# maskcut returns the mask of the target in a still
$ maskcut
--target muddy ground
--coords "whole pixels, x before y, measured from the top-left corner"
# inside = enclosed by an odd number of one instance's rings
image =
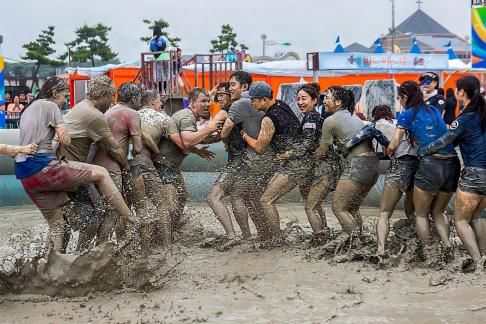
[[[279,248],[263,249],[252,243],[243,244],[225,252],[219,252],[213,247],[200,247],[223,232],[206,205],[192,205],[191,229],[186,240],[175,251],[183,260],[165,279],[159,288],[145,292],[135,291],[130,288],[110,292],[94,293],[75,298],[9,294],[0,296],[0,323],[35,323],[170,323],[174,322],[243,323],[389,323],[484,323],[486,319],[486,276],[482,274],[465,274],[448,269],[431,270],[418,264],[412,267],[405,264],[390,266],[377,265],[362,258],[352,263],[327,257],[322,246],[311,246],[307,235],[311,231],[301,204],[279,205],[283,229],[287,228],[287,244]],[[27,230],[44,228],[42,216],[33,208],[0,208],[0,256],[10,252],[6,246],[15,242],[17,233]],[[362,214],[368,226],[368,234],[374,233],[370,225],[375,221],[377,209],[363,207]],[[326,209],[331,228],[339,231],[339,225],[330,211]],[[405,216],[399,210],[393,218],[393,222]],[[148,258],[159,258],[158,253]]]

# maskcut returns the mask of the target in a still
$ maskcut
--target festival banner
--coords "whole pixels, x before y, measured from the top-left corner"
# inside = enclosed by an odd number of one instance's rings
[[[485,25],[486,19],[486,0],[472,0],[472,16],[471,21],[472,25],[471,32],[471,38],[472,42],[471,47],[472,68],[486,68],[486,29]]]
[[[448,55],[444,54],[423,54],[401,53],[341,53],[319,52],[319,70],[448,70]]]

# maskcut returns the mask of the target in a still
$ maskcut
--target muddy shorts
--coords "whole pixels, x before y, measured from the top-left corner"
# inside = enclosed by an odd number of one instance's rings
[[[57,209],[67,203],[69,199],[66,192],[74,192],[80,187],[90,182],[91,174],[91,170],[85,168],[83,164],[69,161],[62,161],[54,160],[40,171],[30,177],[20,180],[26,192],[32,201],[39,209],[46,219],[54,215]]]
[[[472,193],[486,198],[486,168],[467,166],[461,171],[459,182],[459,189],[464,192]]]
[[[398,158],[394,158],[390,160],[390,165],[386,172],[385,178],[384,182],[386,186],[400,189],[401,192],[406,192],[413,189],[415,175],[418,169],[419,161],[417,157],[408,155]]]
[[[240,192],[245,195],[255,198],[259,198],[266,188],[272,177],[274,176],[275,172],[274,168],[270,166],[266,168],[256,168],[251,166],[246,163],[243,163],[237,177],[233,178],[234,189]]]
[[[357,156],[346,160],[344,164],[344,169],[342,175],[340,179],[348,179],[357,182],[362,185],[368,187],[372,187],[376,182],[378,178],[379,174],[379,161],[378,157],[374,156]]]
[[[71,201],[62,206],[63,214],[64,219],[73,230],[76,231],[82,230],[92,224],[100,224],[104,218],[105,212],[104,203],[96,207],[91,200],[89,193],[89,186],[94,186],[94,184],[85,184],[76,191],[67,193],[70,200]]]
[[[159,174],[155,168],[143,165],[134,165],[136,166],[131,166],[130,171],[133,177],[137,177],[142,176],[144,181],[145,192],[150,200],[154,202],[153,198],[158,196],[159,194],[163,192],[163,184]]]
[[[290,179],[297,181],[300,184],[304,183],[307,176],[311,174],[314,170],[315,162],[315,158],[311,155],[307,155],[305,156],[291,159],[283,161],[280,165],[277,172],[288,175]]]
[[[172,165],[167,164],[163,164],[153,161],[154,165],[160,177],[163,184],[169,184],[176,185],[176,184],[181,176],[182,177],[180,170],[180,168],[171,166]]]
[[[316,159],[314,170],[312,176],[308,177],[311,182],[312,186],[323,181],[327,183],[331,190],[335,189],[338,181],[343,171],[344,166],[342,160],[339,155],[335,155],[331,156],[326,156],[317,160]]]
[[[227,193],[231,190],[235,181],[239,178],[243,177],[243,173],[244,163],[241,159],[234,159],[229,161],[225,167],[220,173],[216,181],[215,180],[215,185],[219,185],[224,192]]]
[[[439,192],[452,193],[456,191],[458,185],[458,181],[460,173],[460,162],[457,156],[449,157],[440,157],[432,155],[424,157],[420,161],[418,170],[416,174],[414,184],[419,188],[431,195],[437,195]]]

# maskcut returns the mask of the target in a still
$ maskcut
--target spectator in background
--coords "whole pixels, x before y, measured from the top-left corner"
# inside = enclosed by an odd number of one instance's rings
[[[175,70],[177,71],[177,74],[179,74],[181,69],[182,51],[180,48],[177,48],[176,55],[176,59],[177,63],[176,63],[177,65]]]
[[[449,127],[455,119],[455,112],[457,104],[457,102],[455,96],[454,91],[452,88],[448,88],[446,92],[446,102],[444,107],[443,118],[444,121],[448,127],[449,129]]]
[[[22,92],[18,94],[19,99],[21,104],[23,104],[25,106],[27,103],[26,97],[24,93]]]
[[[26,99],[26,103],[29,104],[34,100],[34,98],[33,94],[29,92],[28,94],[27,92]]]
[[[19,113],[23,110],[25,106],[21,103],[20,102],[19,96],[15,96],[13,100],[7,107],[7,109],[8,115],[12,115],[15,113]]]
[[[5,107],[9,107],[7,106],[11,103],[12,97],[11,99],[11,94],[8,92],[6,92],[5,95]]]
[[[170,57],[168,53],[165,53],[167,46],[167,41],[165,37],[163,37],[162,30],[160,27],[157,26],[153,28],[153,37],[150,42],[150,52],[163,52],[157,55],[154,55],[155,60],[163,62],[157,64],[155,69],[156,75],[156,85],[159,91],[166,91],[167,87],[168,74],[169,64]]]
[[[438,95],[445,96],[445,93],[443,88],[438,88],[437,91],[438,91]]]

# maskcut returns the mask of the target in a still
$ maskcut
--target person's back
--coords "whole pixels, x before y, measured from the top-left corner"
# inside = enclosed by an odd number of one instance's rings
[[[451,125],[452,123],[455,119],[455,112],[457,104],[457,101],[454,99],[456,98],[448,98],[446,101],[444,108],[444,115],[443,117],[444,121],[447,125]]]
[[[400,116],[398,120],[398,125],[408,130],[413,140],[418,144],[419,148],[425,146],[439,138],[447,132],[447,128],[437,107],[424,105],[419,107],[418,108],[416,113],[413,107],[404,111]],[[447,146],[436,153],[447,154],[454,154],[456,153],[452,145]]]
[[[288,150],[294,145],[299,144],[301,140],[301,135],[302,131],[301,122],[286,103],[280,100],[276,100],[274,105],[270,107],[265,116],[271,119],[275,128],[275,132],[271,142],[275,153],[282,153]]]
[[[141,120],[142,128],[152,139],[157,146],[161,140],[165,140],[170,141],[169,136],[178,132],[178,130],[175,124],[171,123],[171,118],[164,112],[158,112],[148,107],[140,109],[139,113]],[[141,153],[135,156],[133,160],[129,163],[132,165],[139,165],[141,164],[149,167],[153,167],[152,156],[152,152],[145,146],[144,146]]]
[[[63,123],[63,119],[58,107],[55,103],[44,99],[39,99],[32,103],[30,107],[23,113],[19,123],[20,133],[20,145],[26,145],[32,143],[38,144],[37,154],[53,154],[52,147],[52,140],[55,135],[55,127]],[[16,162],[24,162],[28,157],[24,154],[18,153],[15,158]]]
[[[475,167],[486,168],[486,131],[481,131],[481,122],[479,114],[476,112],[465,112],[458,117],[458,119],[451,124],[451,130],[457,130],[460,134],[455,142],[458,142],[463,160],[465,166],[471,166]]]
[[[323,129],[329,129],[334,135],[334,143],[340,151],[342,150],[348,140],[360,132],[364,125],[364,123],[357,117],[345,109],[341,109],[326,118],[323,125]],[[361,144],[357,145],[349,152],[348,157],[358,156],[361,153],[372,151],[371,140],[360,143]]]
[[[104,115],[107,121],[114,139],[121,148],[126,156],[128,155],[130,136],[140,136],[141,134],[140,130],[141,124],[138,112],[122,104],[118,104],[107,110],[107,111]],[[108,171],[121,171],[120,165],[116,162],[102,145],[98,147],[98,149],[94,161],[95,164],[105,167]]]
[[[158,146],[160,153],[154,156],[153,160],[158,163],[167,164],[172,167],[179,168],[187,154],[187,153],[182,151],[176,144],[169,139],[165,138],[161,138]],[[186,131],[197,131],[196,126],[196,119],[194,115],[190,109],[186,108],[187,109],[182,109],[173,114],[171,117],[175,122],[179,132]]]
[[[63,156],[68,160],[83,162],[85,162],[92,143],[101,140],[102,138],[111,136],[111,131],[107,123],[105,116],[97,109],[94,106],[90,100],[86,99],[76,105],[63,117],[67,130],[71,137],[71,144],[67,146],[62,145],[58,151],[58,156]]]

